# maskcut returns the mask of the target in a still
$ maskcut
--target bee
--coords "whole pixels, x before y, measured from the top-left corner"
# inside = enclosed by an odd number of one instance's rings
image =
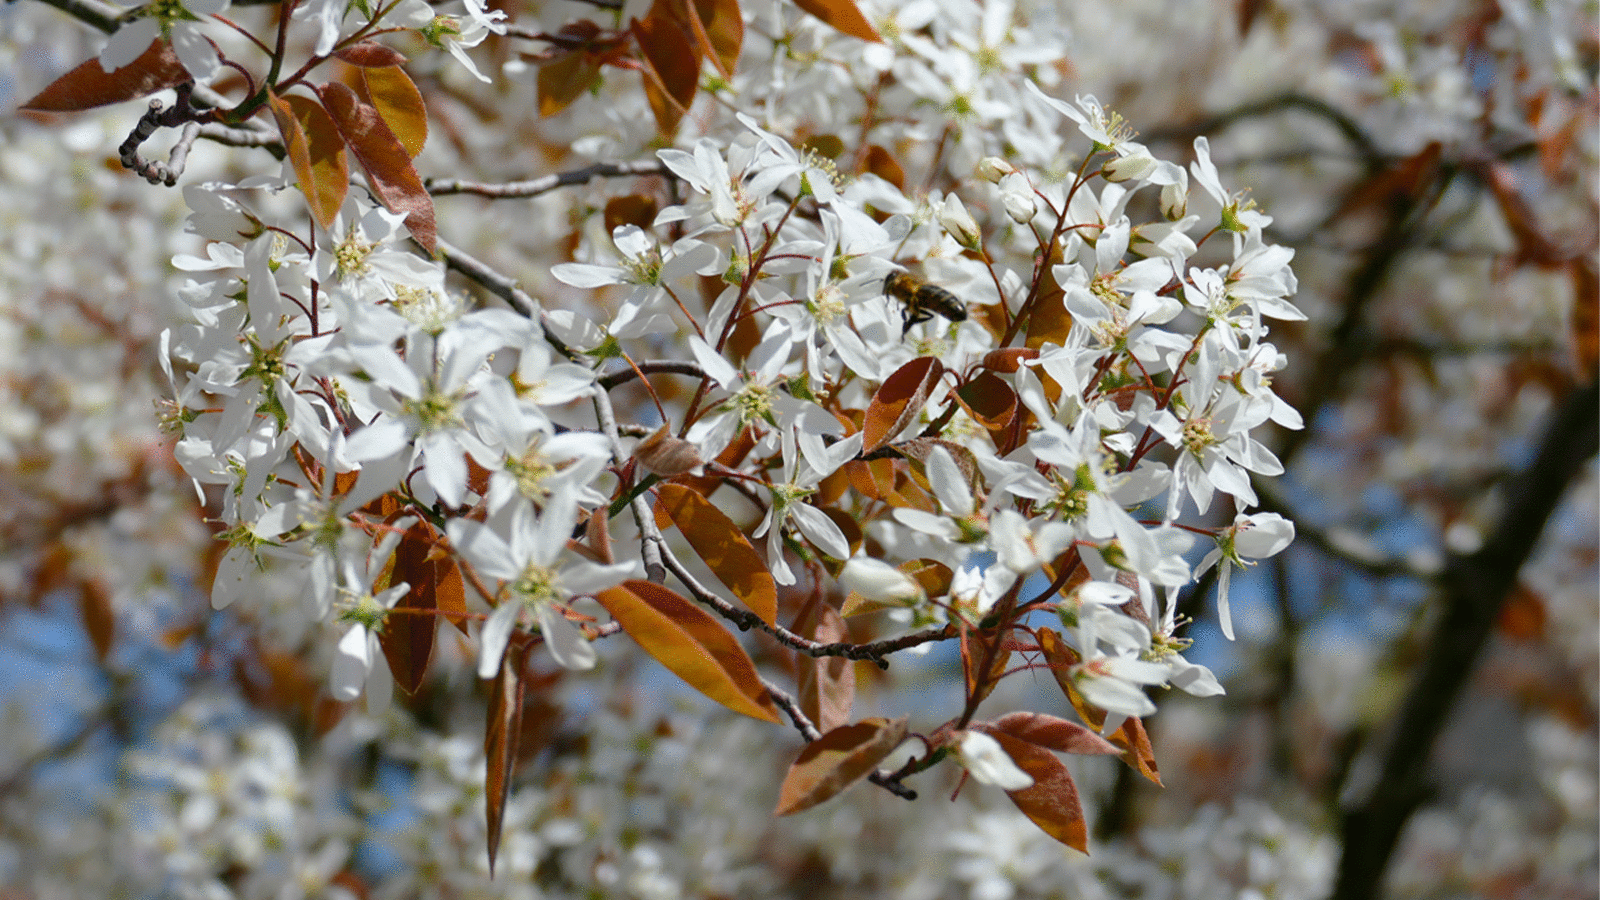
[[[941,287],[934,285],[906,272],[892,272],[884,278],[883,293],[900,301],[904,307],[904,317],[903,336],[913,325],[929,320],[936,314],[952,322],[964,321],[967,317],[966,304],[953,293]]]

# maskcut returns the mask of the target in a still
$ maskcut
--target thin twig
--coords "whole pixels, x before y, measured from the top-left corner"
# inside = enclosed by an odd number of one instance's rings
[[[584,184],[596,178],[656,175],[669,175],[670,171],[659,159],[622,163],[598,163],[579,169],[529,180],[495,184],[454,179],[428,180],[424,188],[432,195],[470,194],[496,199],[507,199],[532,197],[563,187]]]
[[[599,378],[597,382],[601,388],[608,391],[639,377],[640,373],[647,374],[679,374],[703,379],[707,377],[705,371],[698,364],[685,362],[665,361],[641,361],[634,367],[625,368]]]

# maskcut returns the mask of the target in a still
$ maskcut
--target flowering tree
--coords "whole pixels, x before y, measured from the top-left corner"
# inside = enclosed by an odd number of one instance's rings
[[[25,109],[69,114],[163,92],[119,146],[122,167],[182,192],[165,253],[176,269],[138,347],[169,385],[161,425],[176,443],[146,446],[106,511],[175,537],[211,525],[210,617],[181,585],[158,605],[99,571],[69,500],[20,564],[31,596],[73,591],[102,670],[116,674],[132,605],[171,648],[195,652],[183,703],[122,757],[123,788],[100,827],[121,855],[93,867],[94,846],[14,867],[41,894],[66,870],[158,895],[780,894],[814,854],[841,885],[893,885],[908,896],[1155,890],[1165,878],[1197,897],[1273,883],[1284,896],[1369,896],[1426,791],[1430,748],[1496,622],[1509,640],[1556,641],[1551,616],[1592,634],[1594,610],[1569,600],[1595,529],[1566,527],[1545,541],[1546,583],[1516,581],[1570,480],[1593,476],[1595,333],[1593,191],[1537,193],[1517,183],[1533,171],[1593,179],[1593,44],[1569,41],[1562,10],[1502,6],[1500,20],[1342,27],[1332,11],[1286,10],[1278,39],[1250,13],[1231,27],[1292,64],[1295,38],[1348,37],[1370,55],[1324,97],[1294,93],[1226,106],[1144,103],[1162,129],[1145,142],[1075,74],[1117,26],[1009,4],[678,2],[449,10],[403,1],[229,9],[222,3],[141,7],[119,19],[75,2],[64,11],[112,34],[25,100]],[[1156,702],[1182,692],[1191,716],[1225,703],[1217,662],[1280,688],[1254,687],[1285,752],[1366,730],[1297,664],[1304,638],[1363,574],[1435,586],[1443,614],[1388,634],[1429,648],[1392,728],[1318,773],[1285,763],[1281,778],[1344,797],[1338,866],[1320,829],[1235,783],[1227,821],[1136,829],[1133,780],[1189,782],[1188,797],[1214,776],[1179,731],[1162,741]],[[1500,295],[1428,272],[1456,254],[1491,284],[1541,298],[1516,333],[1466,327],[1443,311]],[[759,849],[768,814],[848,837],[866,805],[894,802],[884,860],[813,835]],[[1438,431],[1453,428],[1463,473],[1504,468],[1502,495],[1457,495],[1456,471],[1393,459]],[[1560,402],[1543,444],[1499,464],[1487,436],[1505,428],[1487,378],[1518,399],[1518,434]],[[952,845],[963,862],[933,864],[925,832],[952,814],[903,804],[929,789],[971,797]],[[1407,517],[1372,513],[1351,485],[1399,485],[1437,541],[1386,539]],[[1237,176],[1268,167],[1277,146],[1296,165],[1328,170],[1314,190],[1272,170],[1247,194]],[[1142,843],[1190,848],[1208,832],[1232,836],[1173,876]],[[1526,875],[1545,893],[1580,884],[1600,856],[1582,844],[1572,869]],[[1428,280],[1428,324],[1374,309]],[[1205,131],[1227,131],[1262,161],[1218,167]],[[1545,738],[1554,756],[1595,728],[1592,684],[1566,733]],[[1421,414],[1426,384],[1449,384],[1474,412]],[[1489,90],[1451,79],[1475,53],[1506,75]],[[1571,810],[1548,833],[1583,824],[1586,785],[1551,789]],[[1308,518],[1313,546],[1297,572],[1278,562]],[[682,724],[714,703],[757,724]],[[1275,844],[1266,870],[1227,875],[1259,843]],[[1416,93],[1415,108],[1375,101],[1384,78]],[[1296,689],[1319,699],[1313,719],[1296,723],[1287,699]],[[185,511],[172,484],[198,486],[201,512],[178,528]],[[42,741],[19,759],[55,760],[78,743]],[[1290,139],[1344,143],[1326,165]],[[1134,97],[1109,65],[1096,94]],[[1336,672],[1349,653],[1302,666]],[[1277,565],[1272,591],[1250,570]]]

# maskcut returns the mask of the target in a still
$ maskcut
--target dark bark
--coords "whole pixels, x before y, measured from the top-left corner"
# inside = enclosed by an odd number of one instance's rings
[[[1377,781],[1369,791],[1344,813],[1342,825],[1343,850],[1332,900],[1369,900],[1378,896],[1382,878],[1409,817],[1431,793],[1426,770],[1433,747],[1488,638],[1504,602],[1569,484],[1579,476],[1600,442],[1600,390],[1594,382],[1570,392],[1558,407],[1534,460],[1509,483],[1504,512],[1479,552],[1450,558],[1441,581],[1443,609],[1418,674],[1394,722]]]

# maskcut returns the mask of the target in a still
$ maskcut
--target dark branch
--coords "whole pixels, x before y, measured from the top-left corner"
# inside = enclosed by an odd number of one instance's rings
[[[428,180],[425,188],[431,195],[470,194],[497,199],[528,198],[564,187],[584,184],[596,178],[656,175],[666,175],[670,172],[659,160],[646,160],[629,163],[598,163],[584,168],[525,181],[493,184],[460,180]]]
[[[1416,678],[1397,716],[1378,778],[1343,815],[1343,851],[1333,900],[1367,900],[1375,895],[1407,820],[1431,792],[1425,774],[1436,740],[1492,631],[1502,605],[1570,483],[1577,479],[1600,445],[1600,389],[1593,383],[1571,392],[1558,407],[1533,462],[1508,484],[1506,508],[1479,552],[1449,558],[1443,576],[1443,610]]]

